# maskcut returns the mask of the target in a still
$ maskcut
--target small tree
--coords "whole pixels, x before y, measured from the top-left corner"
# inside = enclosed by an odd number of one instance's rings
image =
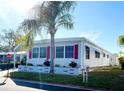
[[[1,43],[0,44],[1,50],[6,52],[10,51],[14,51],[12,50],[16,47],[14,46],[17,46],[16,41],[18,39],[22,36],[21,35],[17,33],[18,32],[11,29],[5,30],[7,29],[5,29],[1,31],[4,32],[0,34],[0,39]]]
[[[122,64],[124,61],[124,56],[122,56],[118,58],[120,64]]]
[[[119,36],[118,42],[119,42],[120,47],[124,47],[124,35],[120,35],[122,36]],[[119,61],[121,65],[123,70],[124,70],[124,56],[121,56],[119,59]]]
[[[124,47],[124,35],[120,35],[122,36],[119,36],[119,40],[118,41],[120,46]]]
[[[122,56],[118,58],[120,64],[123,70],[124,70],[124,56]]]

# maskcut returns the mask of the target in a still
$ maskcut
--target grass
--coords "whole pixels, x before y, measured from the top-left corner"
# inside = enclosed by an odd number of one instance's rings
[[[55,75],[43,74],[34,73],[26,72],[14,72],[10,73],[10,77],[12,78],[16,78],[28,80],[39,81],[43,82],[47,82],[61,84],[72,85],[79,86],[83,86],[99,89],[116,90],[124,90],[124,71],[119,68],[104,68],[102,69],[96,69],[96,71],[92,72],[89,73],[89,82],[87,84],[82,82],[82,75],[76,76],[59,75]]]
[[[124,71],[119,68],[109,68],[107,69],[108,68],[104,69],[97,70],[93,72],[89,73],[89,81],[88,86],[92,87],[103,88],[109,90],[124,90],[124,86],[123,88],[124,84]]]

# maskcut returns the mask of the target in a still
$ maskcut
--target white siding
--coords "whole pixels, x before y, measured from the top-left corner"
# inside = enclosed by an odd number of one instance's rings
[[[66,42],[57,42],[56,41],[55,46],[71,46],[69,45],[75,46],[73,45],[78,44],[78,59],[70,58],[55,58],[54,62],[56,63],[54,64],[59,64],[61,66],[67,66],[68,67],[70,62],[73,60],[78,63],[78,66],[82,65],[81,64],[80,55],[81,57],[80,47],[81,49],[81,43],[78,41],[72,42],[68,42],[64,41]],[[28,58],[27,62],[30,63],[34,64],[35,65],[39,64],[43,64],[46,59],[47,58],[34,58],[30,59]],[[35,44],[34,47],[46,47],[50,45],[43,43],[45,44]],[[28,56],[28,53],[27,54]]]
[[[90,47],[90,59],[86,59],[86,56],[85,58],[85,62],[84,60],[85,65],[88,65],[90,67],[105,66],[109,66],[110,64],[110,60],[109,62],[110,58],[111,57],[107,58],[107,56],[108,54],[110,57],[110,54],[103,50],[102,50],[99,48],[91,44],[86,42],[85,45],[89,47]],[[96,58],[95,55],[95,50],[99,52],[100,52],[100,58]],[[103,57],[103,53],[104,53],[107,55],[104,57]],[[85,52],[84,50],[84,54],[86,54]],[[84,55],[84,56],[85,56],[86,55]]]
[[[78,59],[70,58],[55,58],[55,64],[57,64],[61,66],[65,66],[68,67],[70,62],[73,60],[77,62],[79,64],[77,65],[83,67],[83,65],[89,65],[89,67],[107,66],[110,66],[112,64],[116,64],[114,63],[118,64],[117,57],[113,56],[112,54],[98,46],[85,38],[65,38],[67,39],[63,38],[65,39],[56,39],[55,42],[55,46],[66,46],[78,44]],[[34,58],[30,59],[26,58],[28,59],[27,62],[29,63],[33,63],[35,65],[39,64],[43,64],[46,59],[47,58]],[[45,47],[50,46],[50,44],[49,40],[45,40],[48,42],[43,41],[45,42],[35,42],[34,48],[35,47]],[[86,59],[85,54],[85,45],[89,46],[90,48],[90,59]],[[100,52],[100,58],[95,58],[95,50],[99,52]],[[105,53],[105,57],[103,57],[103,53]],[[107,58],[107,55],[109,55],[109,58]],[[28,56],[28,53],[27,54]]]

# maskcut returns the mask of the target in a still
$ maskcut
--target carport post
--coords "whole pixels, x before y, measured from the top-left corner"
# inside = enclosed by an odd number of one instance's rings
[[[22,44],[17,45],[14,49],[14,69],[15,69],[16,57],[16,49]]]
[[[14,50],[14,68],[15,70],[15,66],[16,58],[16,54]]]

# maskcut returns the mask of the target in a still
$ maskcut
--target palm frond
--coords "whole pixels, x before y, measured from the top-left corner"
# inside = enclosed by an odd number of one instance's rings
[[[16,40],[16,44],[19,45],[17,44],[21,44],[21,50],[30,50],[32,48],[34,39],[34,33],[33,35],[32,31],[28,31],[30,32],[26,34],[27,35],[22,36]]]
[[[23,29],[24,32],[27,33],[29,32],[27,31],[34,30],[38,30],[40,26],[40,24],[37,20],[33,19],[26,19],[28,20],[24,20],[21,25],[20,28]]]
[[[74,1],[65,1],[61,2],[61,3],[59,7],[59,11],[58,16],[61,16],[66,13],[72,13],[75,8],[76,2]]]
[[[71,22],[67,23],[69,22],[65,22],[61,23],[62,24],[58,27],[62,27],[68,29],[73,29],[74,28],[73,23],[69,23]]]
[[[25,46],[29,46],[30,44],[30,47],[33,43],[34,37],[39,34],[40,34],[42,28],[46,28],[49,32],[49,33],[51,32],[52,33],[56,32],[56,31],[59,27],[63,27],[68,29],[72,29],[73,27],[73,23],[74,23],[72,19],[74,18],[72,17],[70,12],[71,8],[73,10],[75,6],[75,2],[69,1],[45,1],[42,3],[37,5],[32,8],[35,12],[36,13],[32,12],[34,16],[32,17],[35,17],[31,19],[27,19],[23,21],[20,27],[23,30],[24,34],[25,42]]]
[[[73,23],[74,23],[72,19],[73,19],[71,15],[67,13],[67,14],[64,15],[58,18],[56,22],[56,28],[63,27],[67,28],[68,29],[73,29]]]

